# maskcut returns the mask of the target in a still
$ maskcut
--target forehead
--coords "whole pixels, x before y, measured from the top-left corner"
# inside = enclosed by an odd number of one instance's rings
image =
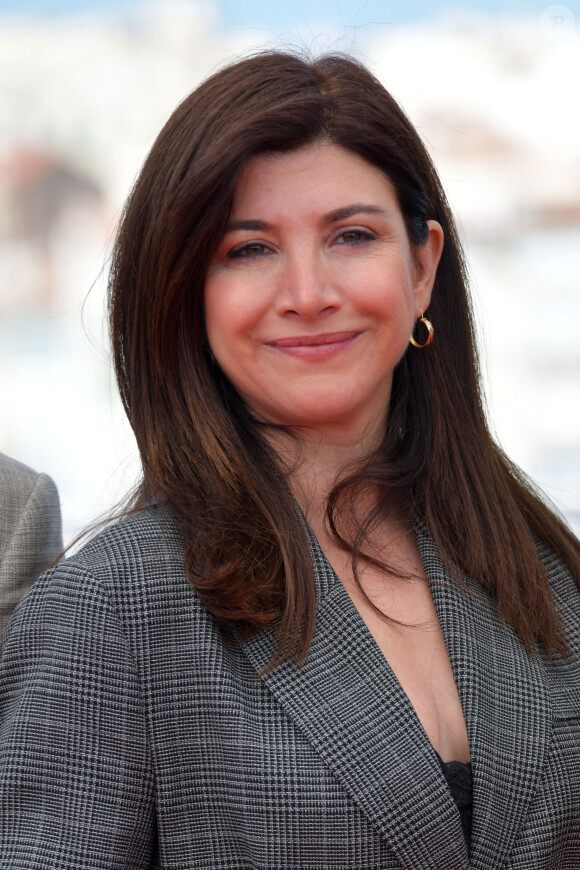
[[[291,207],[298,202],[319,203],[322,209],[337,197],[346,201],[353,198],[375,200],[389,206],[396,204],[396,195],[390,180],[376,167],[357,154],[334,144],[319,142],[288,152],[268,152],[254,156],[245,163],[238,178],[234,199],[234,212],[255,205],[265,208],[286,206]]]

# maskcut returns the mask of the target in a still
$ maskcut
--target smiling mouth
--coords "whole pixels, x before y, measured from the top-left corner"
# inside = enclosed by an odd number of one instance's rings
[[[319,347],[329,345],[338,345],[350,341],[361,333],[355,331],[340,332],[312,335],[296,336],[280,339],[270,342],[271,346],[282,349],[287,348],[287,349],[305,347]]]

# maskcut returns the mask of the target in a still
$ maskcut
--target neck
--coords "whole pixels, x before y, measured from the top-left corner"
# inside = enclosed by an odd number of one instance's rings
[[[380,443],[382,431],[368,431],[361,436],[354,439],[341,435],[337,436],[319,431],[305,428],[296,432],[296,441],[281,432],[273,430],[267,436],[288,471],[287,480],[294,496],[315,532],[322,530],[329,495],[334,486],[356,467],[357,463],[376,450]]]

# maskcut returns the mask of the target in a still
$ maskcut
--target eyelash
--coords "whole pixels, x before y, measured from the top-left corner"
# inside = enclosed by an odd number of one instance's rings
[[[234,248],[227,255],[228,259],[232,260],[239,259],[253,259],[262,256],[271,250],[266,245],[258,242],[248,242]],[[375,234],[367,230],[352,229],[341,232],[333,241],[338,243],[342,239],[344,244],[350,246],[356,246],[368,241],[372,241],[376,239]],[[356,236],[356,239],[347,240],[349,236]]]
[[[345,239],[344,243],[348,245],[357,245],[367,241],[372,241],[376,239],[376,235],[367,230],[357,229],[353,229],[341,232],[337,238],[338,239]],[[358,236],[357,240],[346,241],[345,236]]]
[[[246,258],[251,259],[263,255],[263,252],[269,250],[266,245],[256,242],[248,242],[236,247],[227,253],[228,259],[239,259]],[[260,253],[251,253],[251,249],[260,249]]]

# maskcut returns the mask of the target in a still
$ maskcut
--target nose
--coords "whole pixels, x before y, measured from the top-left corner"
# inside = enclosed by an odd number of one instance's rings
[[[293,254],[287,256],[281,275],[277,303],[277,310],[280,315],[295,315],[308,319],[312,319],[335,312],[341,306],[341,296],[340,291],[320,251],[307,252],[303,249]]]

